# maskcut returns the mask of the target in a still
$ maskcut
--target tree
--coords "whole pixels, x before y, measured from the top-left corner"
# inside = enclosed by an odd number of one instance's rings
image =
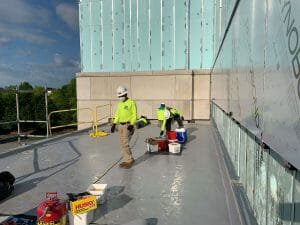
[[[59,110],[70,109],[76,108],[77,104],[76,93],[76,81],[77,80],[73,79],[69,82],[69,84],[62,86],[62,88],[53,91],[49,98],[49,104],[50,102],[51,100],[51,110],[49,105],[49,111]],[[71,111],[73,112],[58,114],[60,115],[54,115],[53,119],[54,123],[52,124],[58,125],[74,123],[77,121],[77,115],[76,111]]]
[[[46,121],[45,88],[39,86],[33,87],[27,82],[22,82],[17,89],[21,91],[18,92],[19,106],[19,116],[20,120],[25,120]],[[72,79],[69,84],[63,86],[59,89],[53,90],[51,94],[48,97],[48,112],[59,110],[76,108],[76,80]],[[16,97],[16,86],[10,86],[0,90],[0,122],[9,122],[17,120]],[[51,119],[52,119],[51,123],[57,125],[63,125],[77,122],[77,116],[76,112],[72,111],[73,112],[54,115]],[[21,123],[21,130],[26,129],[33,129],[39,133],[44,132],[46,128],[46,123]],[[0,132],[2,133],[6,131],[16,130],[16,123],[12,123],[10,124],[0,125]]]

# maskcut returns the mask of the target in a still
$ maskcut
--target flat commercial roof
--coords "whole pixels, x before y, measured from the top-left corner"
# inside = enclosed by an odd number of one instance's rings
[[[107,200],[105,204],[99,205],[94,214],[94,223],[101,224],[138,224],[177,225],[189,224],[220,225],[229,225],[242,224],[230,182],[230,178],[226,169],[219,144],[214,133],[214,129],[209,121],[200,122],[187,124],[188,142],[183,146],[181,154],[175,155],[166,153],[152,154],[147,153],[145,139],[149,137],[156,137],[159,133],[159,128],[153,124],[136,131],[131,141],[132,149],[135,160],[134,166],[130,169],[122,169],[117,166],[120,158],[119,142],[117,133],[102,137],[93,138],[89,136],[89,131],[83,131],[26,147],[0,153],[0,171],[10,171],[16,178],[15,189],[11,196],[0,202],[0,214],[4,215],[25,214],[36,215],[36,207],[44,200],[46,192],[58,192],[59,198],[66,198],[66,193],[78,193],[86,191],[88,186],[94,182],[108,184]],[[109,131],[109,127],[103,127],[103,131]]]

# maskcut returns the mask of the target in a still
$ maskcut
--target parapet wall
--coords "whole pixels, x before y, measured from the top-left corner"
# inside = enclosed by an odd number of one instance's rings
[[[136,101],[138,110],[138,116],[144,115],[151,119],[156,119],[156,110],[160,103],[163,102],[170,106],[178,109],[183,112],[185,120],[204,120],[209,119],[210,77],[208,70],[186,71],[188,70],[175,70],[171,71],[136,72],[92,73],[79,73],[76,75],[77,91],[77,109],[90,108],[94,110],[96,106],[108,104],[112,104],[112,112],[114,114],[118,100],[116,96],[116,90],[119,85],[125,85],[128,89],[128,96]],[[87,121],[91,120],[91,113],[86,110],[78,110],[78,121]],[[83,129],[92,125],[89,123],[79,124],[78,129]]]

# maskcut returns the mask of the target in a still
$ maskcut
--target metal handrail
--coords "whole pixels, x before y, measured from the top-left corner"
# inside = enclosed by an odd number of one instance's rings
[[[8,121],[6,122],[0,122],[0,125],[8,124],[13,123],[17,123],[17,121]]]
[[[48,137],[48,122],[47,118],[48,110],[48,96],[47,98],[48,93],[48,89],[45,87],[46,88],[42,91],[45,93],[45,119],[47,120],[22,120],[20,119],[19,110],[19,94],[22,93],[33,93],[36,91],[34,90],[20,90],[17,86],[15,90],[6,90],[4,91],[9,92],[16,95],[16,120],[14,121],[6,121],[0,122],[0,125],[11,124],[16,124],[17,128],[18,143],[22,142],[20,137]],[[47,127],[46,135],[30,135],[22,134],[20,124],[22,123],[46,123],[46,129]]]
[[[74,109],[70,109],[58,110],[50,112],[48,116],[49,134],[52,135],[52,130],[55,129],[66,127],[74,126],[80,124],[87,123],[91,123],[93,127],[94,126],[94,122],[95,120],[94,115],[94,111],[90,108],[82,108],[78,109],[76,108],[72,108]],[[53,114],[64,113],[74,111],[78,111],[80,110],[89,110],[91,113],[91,121],[83,121],[81,122],[77,121],[76,123],[64,124],[66,125],[51,126],[51,117]]]

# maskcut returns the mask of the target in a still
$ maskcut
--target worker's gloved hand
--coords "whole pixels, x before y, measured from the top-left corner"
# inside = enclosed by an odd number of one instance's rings
[[[113,124],[111,127],[111,133],[114,133],[115,131],[116,124]]]
[[[164,132],[165,131],[161,131],[159,136],[163,136]]]
[[[131,132],[135,131],[134,130],[134,126],[132,125],[130,125],[126,128]]]

